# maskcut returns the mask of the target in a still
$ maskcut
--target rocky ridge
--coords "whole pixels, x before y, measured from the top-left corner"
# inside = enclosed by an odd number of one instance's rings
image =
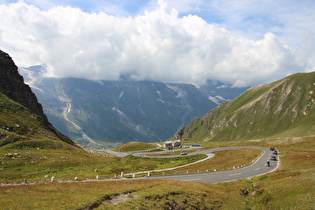
[[[18,73],[18,68],[15,64],[11,57],[6,53],[0,50],[0,92],[9,98],[16,102],[20,104],[31,111],[31,113],[38,115],[38,120],[42,123],[43,127],[54,134],[63,141],[68,143],[72,145],[76,145],[76,143],[67,137],[62,134],[51,125],[43,111],[42,105],[38,101],[35,95],[32,91],[30,87],[24,83],[23,77]]]

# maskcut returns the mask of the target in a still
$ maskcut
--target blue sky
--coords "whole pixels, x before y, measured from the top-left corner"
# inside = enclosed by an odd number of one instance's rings
[[[19,66],[27,66],[45,63],[50,71],[46,76],[69,77],[81,77],[93,79],[115,80],[126,74],[130,75],[133,80],[152,80],[170,82],[183,82],[199,85],[204,83],[208,79],[220,80],[234,86],[251,86],[273,81],[296,72],[307,72],[315,70],[315,54],[314,50],[315,42],[315,0],[309,0],[198,0],[133,0],[74,1],[32,0],[16,1],[0,0],[0,48],[10,54]]]

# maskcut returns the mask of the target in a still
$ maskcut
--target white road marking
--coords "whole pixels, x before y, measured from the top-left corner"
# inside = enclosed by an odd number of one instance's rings
[[[181,180],[184,181],[192,181],[201,180],[201,178],[197,178],[195,179],[191,179]]]
[[[238,173],[234,174],[230,174],[229,176],[234,176],[242,174],[243,173]]]
[[[259,170],[261,168],[257,168],[254,170]]]

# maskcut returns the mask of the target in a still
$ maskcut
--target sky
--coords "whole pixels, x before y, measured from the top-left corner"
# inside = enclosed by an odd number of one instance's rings
[[[124,78],[138,81],[147,80],[162,82],[188,83],[198,86],[205,84],[207,80],[217,80],[225,83],[232,87],[243,87],[254,86],[271,82],[297,72],[310,72],[315,70],[315,0],[178,0],[61,0],[0,0],[0,49],[10,54],[17,66],[24,67],[43,64],[48,68],[47,77],[72,77],[96,80],[117,80]]]

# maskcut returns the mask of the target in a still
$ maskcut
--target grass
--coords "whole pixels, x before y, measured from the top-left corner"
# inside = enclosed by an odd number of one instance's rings
[[[30,181],[45,180],[45,175],[54,176],[57,178],[70,179],[76,176],[95,177],[95,169],[105,164],[106,165],[117,160],[114,158],[108,157],[106,158],[87,154],[80,149],[74,149],[66,150],[62,148],[56,149],[40,149],[35,148],[13,149],[8,149],[0,148],[0,166],[3,170],[0,175],[0,182],[4,183],[21,182],[27,179]],[[17,153],[20,155],[13,157],[7,157],[4,155],[9,153]]]
[[[144,150],[148,150],[153,149],[158,147],[156,143],[152,143],[136,142],[131,142],[124,144],[120,146],[113,150],[113,151],[120,152],[128,152]]]
[[[251,207],[255,206],[256,208],[283,209],[293,208],[300,209],[314,209],[315,205],[315,198],[314,200],[315,192],[315,149],[315,137],[308,137],[306,138],[290,138],[271,140],[266,140],[265,143],[274,145],[280,152],[281,165],[277,171],[260,177],[252,178],[255,186],[251,201],[249,204]]]
[[[261,153],[261,151],[259,150],[242,149],[238,150],[229,150],[216,152],[212,152],[216,155],[214,157],[199,163],[168,171],[163,174],[173,174],[176,172],[180,174],[183,174],[189,172],[189,173],[204,172],[208,171],[209,172],[216,170],[217,171],[228,170],[232,170],[234,166],[235,168],[240,167],[243,165],[247,165],[251,164],[251,161],[258,157]],[[154,175],[160,175],[163,173],[161,172],[155,172],[151,174]],[[233,159],[230,158],[233,157]]]
[[[261,151],[259,150],[241,149],[243,150],[231,150],[216,152],[214,152],[215,156],[214,157],[195,166],[190,166],[186,168],[181,169],[184,170],[191,170],[196,171],[197,169],[201,171],[205,171],[207,170],[212,171],[216,169],[217,170],[227,170],[243,165],[247,165],[251,164],[251,161],[258,157],[261,153]]]
[[[174,167],[190,163],[204,158],[206,155],[197,155],[178,158],[163,159],[157,158],[143,158],[131,156],[131,155],[124,158],[102,157],[88,154],[79,149],[78,150],[50,149],[38,149],[34,148],[22,149],[10,149],[6,150],[0,147],[0,167],[2,170],[0,173],[0,183],[11,183],[15,182],[20,183],[27,179],[31,182],[41,180],[41,181],[48,180],[45,175],[53,176],[57,179],[73,179],[77,176],[80,180],[87,179],[94,179],[98,174],[100,178],[112,178],[116,175],[120,175],[121,172],[128,173]],[[10,157],[4,156],[9,153],[18,153],[18,156]],[[98,172],[94,172],[96,168]]]
[[[299,138],[287,138],[267,139],[251,141],[248,146],[274,146],[280,153],[281,163],[279,169],[274,172],[257,177],[225,183],[209,184],[195,183],[165,180],[152,181],[148,180],[140,181],[104,181],[61,183],[46,183],[33,185],[5,186],[0,187],[0,204],[5,209],[28,209],[33,208],[56,209],[82,209],[86,207],[97,206],[101,209],[211,209],[260,209],[313,209],[315,204],[314,199],[315,150],[315,137],[303,137]],[[222,164],[231,164],[236,158],[230,159],[231,155],[238,156],[238,160],[243,161],[244,151],[240,150],[217,152],[215,157],[207,163],[201,163],[197,166],[200,170],[205,164],[205,169],[216,164],[223,166]],[[138,164],[142,162],[129,156],[121,164],[125,166],[133,161]],[[254,149],[252,154],[246,151],[248,160],[255,157],[258,153]],[[122,196],[127,196],[129,200],[118,200]],[[115,205],[110,202],[116,199],[119,201]]]
[[[151,154],[146,155],[149,156],[166,156],[179,155],[184,151],[188,153],[197,152],[195,151],[204,150],[202,149],[193,149],[185,150],[177,149],[175,150],[167,150],[163,152],[159,153]],[[162,149],[161,151],[163,151]]]
[[[155,170],[169,168],[183,165],[197,161],[201,159],[205,158],[205,155],[195,155],[193,156],[181,157],[163,159],[165,158],[145,158],[130,156],[120,159],[120,161],[111,164],[112,170],[110,171],[115,174],[119,174],[122,172],[126,173],[130,173],[142,171]]]
[[[88,207],[98,207],[102,209],[167,209],[171,208],[182,209],[190,208],[197,209],[211,209],[230,206],[237,208],[245,207],[243,203],[237,201],[242,196],[230,196],[231,193],[227,190],[220,190],[210,185],[198,183],[191,183],[165,180],[151,181],[123,181],[117,182],[113,181],[105,182],[58,183],[52,183],[26,186],[2,187],[0,191],[0,197],[2,209],[32,209],[36,208],[45,209],[82,209]],[[135,198],[125,202],[119,202],[115,205],[109,203],[109,201],[120,195],[126,194],[129,198]]]

